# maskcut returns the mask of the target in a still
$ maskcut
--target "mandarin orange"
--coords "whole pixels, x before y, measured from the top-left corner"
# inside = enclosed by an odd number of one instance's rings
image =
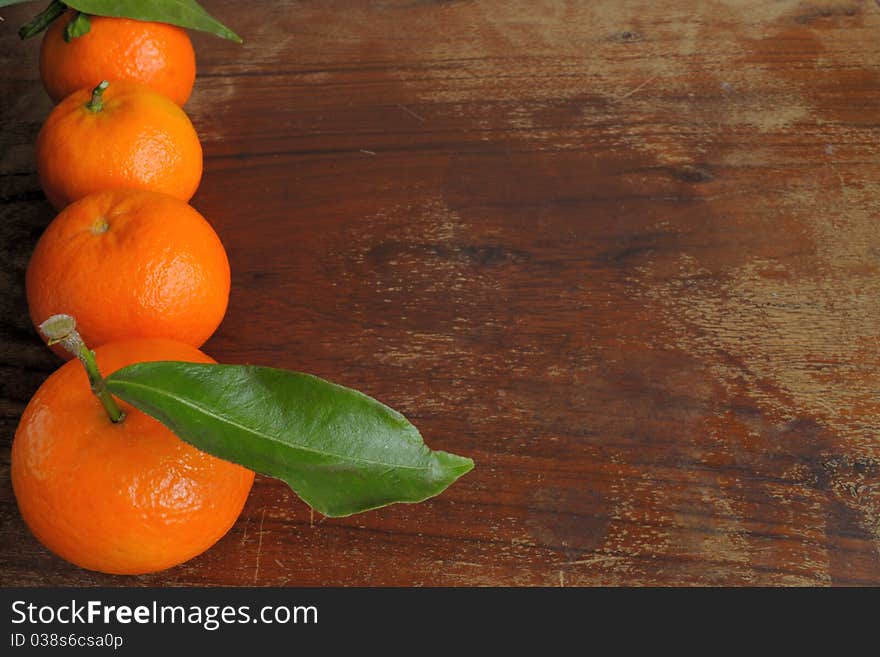
[[[164,23],[109,17],[89,16],[90,28],[88,33],[65,42],[64,31],[76,12],[69,11],[51,24],[43,37],[40,53],[40,74],[47,92],[56,104],[78,89],[94,87],[103,80],[128,80],[145,84],[181,106],[188,100],[195,80],[196,70],[194,49],[186,30]]]
[[[122,401],[123,421],[113,424],[104,408],[92,392],[83,365],[71,360],[52,374],[37,391],[22,414],[12,445],[11,478],[20,513],[37,539],[53,552],[82,568],[116,574],[139,574],[157,571],[182,563],[207,550],[227,532],[240,514],[254,480],[253,472],[200,451],[177,438],[167,427]],[[145,339],[115,342],[94,350],[103,375],[135,362],[163,360],[214,362],[210,357],[190,346],[167,339]]]
[[[194,127],[185,113],[169,99],[141,84],[125,81],[114,81],[107,84],[103,83],[93,90],[82,89],[70,95],[51,112],[37,137],[37,162],[40,181],[48,200],[58,210],[92,192],[119,187],[146,189],[166,193],[187,202],[195,192],[202,176],[202,149]]]
[[[95,346],[129,337],[161,337],[174,339],[197,347],[202,345],[221,323],[229,300],[230,270],[225,250],[214,229],[195,209],[174,197],[154,192],[121,189],[98,192],[71,204],[54,219],[39,240],[26,271],[27,299],[32,320],[36,326],[57,312],[76,316],[85,343]]]

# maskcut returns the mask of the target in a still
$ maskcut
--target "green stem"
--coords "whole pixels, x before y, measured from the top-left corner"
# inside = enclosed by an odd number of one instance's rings
[[[91,387],[92,392],[96,395],[104,407],[111,422],[118,423],[125,419],[125,415],[107,388],[105,381],[99,370],[94,352],[88,348],[77,331],[74,318],[68,315],[61,314],[51,316],[39,326],[39,330],[44,336],[50,346],[59,344],[67,351],[78,358],[85,368]]]
[[[109,81],[104,80],[93,89],[90,102],[86,104],[86,108],[90,111],[95,112],[100,112],[103,108],[103,104],[102,95],[109,85]]]
[[[26,39],[34,36],[47,29],[50,24],[65,12],[67,8],[64,3],[57,0],[53,0],[46,9],[41,12],[33,19],[28,23],[20,28],[19,35],[21,39]]]

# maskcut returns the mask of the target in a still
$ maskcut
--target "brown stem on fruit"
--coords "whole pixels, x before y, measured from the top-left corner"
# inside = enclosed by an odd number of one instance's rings
[[[50,317],[39,326],[40,331],[46,339],[50,346],[59,344],[67,351],[78,358],[85,368],[91,387],[92,392],[96,395],[104,407],[112,423],[119,423],[126,417],[108,390],[104,379],[99,371],[94,352],[89,349],[76,330],[76,321],[71,315],[59,314]]]
[[[86,104],[86,108],[90,111],[95,112],[100,112],[103,108],[103,104],[102,95],[109,85],[109,81],[104,80],[95,87],[92,92],[91,100]]]

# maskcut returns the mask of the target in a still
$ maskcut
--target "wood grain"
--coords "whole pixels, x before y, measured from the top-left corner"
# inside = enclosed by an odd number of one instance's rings
[[[220,0],[205,4],[246,38],[243,47],[195,34],[200,74],[188,110],[204,142],[206,174],[193,204],[212,221],[227,246],[233,271],[231,304],[225,322],[205,349],[219,360],[274,365],[307,371],[365,391],[407,413],[433,447],[471,455],[478,468],[435,500],[336,520],[315,517],[284,485],[261,477],[238,523],[215,548],[179,568],[133,579],[84,572],[45,552],[19,519],[9,481],[9,448],[17,420],[30,395],[58,363],[31,329],[21,286],[29,253],[52,215],[34,175],[33,140],[50,107],[36,72],[37,42],[20,44],[13,31],[35,7],[4,9],[0,33],[2,128],[0,135],[0,348],[2,423],[0,447],[0,576],[3,584],[270,585],[880,585],[880,339],[880,186],[878,85],[880,81],[880,8],[873,2],[775,0],[534,2],[388,0],[255,3],[253,9]]]

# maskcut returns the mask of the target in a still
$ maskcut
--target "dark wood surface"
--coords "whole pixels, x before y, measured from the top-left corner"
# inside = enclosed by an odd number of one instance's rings
[[[420,427],[430,446],[473,456],[477,469],[428,504],[392,507],[342,520],[315,518],[284,484],[260,477],[238,523],[215,548],[177,569],[133,579],[81,571],[50,554],[29,534],[17,512],[9,480],[9,447],[19,415],[32,392],[59,363],[37,338],[27,317],[22,281],[29,253],[53,214],[39,189],[31,144],[50,107],[37,75],[37,42],[20,43],[14,31],[38,5],[3,10],[0,31],[0,254],[2,417],[0,444],[0,575],[3,584],[294,585],[880,584],[880,213],[880,104],[880,10],[874,2],[753,0],[635,2],[351,0],[241,4],[225,0],[205,4],[245,37],[244,47],[195,34],[200,74],[188,110],[204,142],[206,173],[193,204],[212,221],[228,249],[234,276],[228,316],[205,349],[221,361],[267,364],[304,370],[365,391],[402,410]]]

